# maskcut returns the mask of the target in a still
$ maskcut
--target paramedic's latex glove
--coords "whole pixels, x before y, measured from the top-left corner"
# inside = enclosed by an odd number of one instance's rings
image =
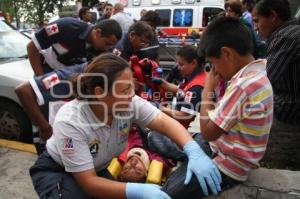
[[[166,193],[160,190],[160,186],[152,184],[133,183],[127,183],[126,186],[126,198],[129,199],[172,199]]]
[[[218,169],[211,159],[206,155],[197,143],[193,140],[190,141],[184,145],[183,149],[185,153],[188,157],[188,164],[186,178],[184,184],[188,184],[192,177],[193,172],[197,178],[202,189],[204,194],[207,196],[208,195],[208,191],[207,184],[214,195],[218,194],[217,193],[222,190],[221,189],[220,184],[222,180],[220,173]]]
[[[158,84],[158,85],[163,83],[163,79],[161,78],[152,76],[152,82],[156,84]]]

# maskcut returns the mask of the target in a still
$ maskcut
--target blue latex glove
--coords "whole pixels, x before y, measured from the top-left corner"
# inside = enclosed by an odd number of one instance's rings
[[[156,84],[160,84],[164,82],[163,81],[162,78],[152,76],[152,82]]]
[[[169,196],[164,192],[160,190],[160,186],[152,184],[133,183],[127,183],[126,186],[126,198],[129,199],[171,199],[171,197]]]
[[[207,184],[213,193],[213,194],[217,195],[218,192],[221,191],[220,182],[221,184],[222,180],[220,173],[218,169],[211,159],[206,155],[197,143],[193,140],[191,141],[190,141],[184,145],[183,149],[185,153],[188,157],[188,164],[186,178],[184,184],[188,184],[190,182],[193,173],[195,174],[199,182],[204,194],[207,196],[208,195],[208,191]]]

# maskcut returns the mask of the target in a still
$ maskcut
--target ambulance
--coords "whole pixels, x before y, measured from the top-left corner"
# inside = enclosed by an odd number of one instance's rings
[[[212,19],[216,17],[219,13],[224,11],[224,0],[110,0],[107,2],[114,4],[118,2],[122,3],[125,7],[124,11],[135,20],[139,20],[140,16],[141,10],[154,10],[160,15],[162,22],[158,29],[165,34],[165,37],[159,39],[160,45],[159,53],[160,57],[160,64],[166,69],[174,67],[177,50],[186,42],[195,46],[199,41],[199,39],[189,39],[191,34],[200,32],[207,26]]]
[[[224,11],[224,0],[110,0],[109,2],[113,4],[119,2],[123,3],[125,6],[125,12],[135,20],[139,20],[141,10],[153,10],[160,14],[162,21],[160,28],[168,34],[172,34],[189,33],[192,31],[198,31],[202,28],[207,26],[210,21],[220,12]]]
[[[125,6],[125,12],[134,19],[139,20],[141,10],[154,10],[160,15],[162,22],[158,29],[167,36],[164,38],[159,38],[160,46],[159,50],[160,60],[160,64],[165,70],[169,70],[175,66],[176,54],[180,47],[188,42],[193,45],[197,45],[199,43],[199,39],[190,39],[193,38],[188,36],[193,33],[197,33],[202,31],[217,14],[224,11],[224,0],[125,0],[121,1]]]

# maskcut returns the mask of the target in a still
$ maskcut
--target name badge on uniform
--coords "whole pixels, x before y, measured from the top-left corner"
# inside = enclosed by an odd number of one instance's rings
[[[45,30],[48,36],[49,36],[59,33],[58,25],[55,23],[56,24],[52,24],[45,27]]]
[[[55,73],[43,79],[42,81],[44,85],[47,90],[58,84],[60,81],[57,74]]]
[[[193,92],[188,91],[185,93],[184,102],[190,103],[193,97]]]

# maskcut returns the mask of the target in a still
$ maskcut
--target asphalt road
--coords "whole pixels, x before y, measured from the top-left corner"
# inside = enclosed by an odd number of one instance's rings
[[[39,199],[35,192],[29,175],[29,169],[35,161],[37,157],[37,155],[31,153],[20,151],[0,147],[0,199]]]

